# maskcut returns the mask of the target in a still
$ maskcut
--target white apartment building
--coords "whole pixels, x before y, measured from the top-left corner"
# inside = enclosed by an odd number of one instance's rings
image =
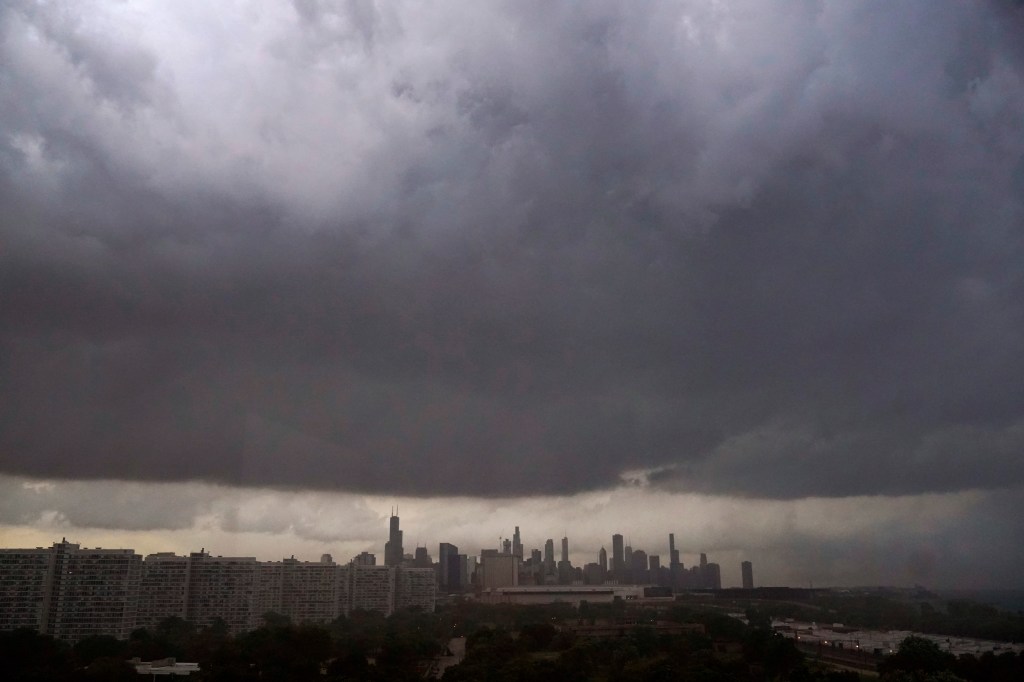
[[[433,612],[435,608],[437,587],[436,572],[431,568],[399,568],[396,572],[395,577],[394,602],[396,611],[414,607],[426,612]]]

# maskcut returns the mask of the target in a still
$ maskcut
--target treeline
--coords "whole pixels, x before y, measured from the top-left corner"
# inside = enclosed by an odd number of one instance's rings
[[[71,646],[27,629],[0,633],[0,657],[5,669],[4,680],[69,682],[103,680],[139,682],[139,675],[128,661],[133,658],[149,661],[171,657],[200,664],[200,672],[187,678],[193,682],[318,680],[324,682],[421,680],[425,662],[441,652],[451,630],[446,619],[430,614],[403,612],[387,618],[375,613],[357,612],[327,625],[295,625],[279,615],[267,614],[263,628],[231,637],[221,622],[202,629],[178,618],[168,618],[152,630],[138,629],[125,642],[108,636],[90,637]]]
[[[1024,679],[1024,653],[1019,654],[1008,652],[997,655],[991,652],[978,656],[967,654],[956,656],[943,650],[933,641],[918,637],[908,637],[903,641],[895,654],[882,660],[877,666],[883,682],[1018,682]]]
[[[635,624],[624,637],[594,640],[576,637],[570,632],[519,607],[518,616],[533,621],[520,624],[516,631],[503,625],[481,626],[468,636],[466,657],[463,662],[445,673],[443,682],[528,682],[539,681],[580,682],[594,680],[613,682],[653,682],[673,680],[698,680],[702,682],[789,680],[796,682],[859,682],[857,673],[826,669],[808,661],[790,640],[777,635],[768,628],[750,627],[740,621],[718,613],[677,607],[659,616],[669,622],[704,624],[705,634],[661,634],[652,627],[659,618],[655,610],[628,609],[628,621]],[[619,604],[584,607],[572,615],[573,622],[592,623],[624,615],[626,610]]]
[[[942,600],[935,598],[917,598],[868,594],[822,594],[807,603],[732,600],[740,610],[752,603],[775,618],[791,617],[800,620],[824,623],[838,622],[850,627],[905,630],[952,637],[968,637],[1007,642],[1024,642],[1024,614],[1010,612],[987,605],[964,600]]]
[[[1024,614],[1004,611],[988,605],[962,600],[902,600],[884,596],[868,594],[817,598],[815,603],[836,613],[845,625],[856,627],[912,630],[924,633],[950,636],[979,638],[1010,642],[1024,642]]]

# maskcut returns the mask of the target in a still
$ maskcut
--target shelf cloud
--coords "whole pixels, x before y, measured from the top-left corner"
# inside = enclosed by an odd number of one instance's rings
[[[14,1],[0,7],[0,467],[6,475],[53,479],[172,481],[413,496],[556,495],[620,487],[625,472],[640,471],[653,491],[789,499],[1016,489],[1024,480],[1024,98],[1024,13],[1011,2],[791,3],[783,9],[757,2],[507,3],[324,2],[138,5]]]

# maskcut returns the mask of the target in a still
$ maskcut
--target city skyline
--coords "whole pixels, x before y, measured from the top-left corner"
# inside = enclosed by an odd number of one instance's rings
[[[737,583],[740,560],[753,560],[757,583],[1023,588],[1024,546],[1024,5],[1010,0],[908,0],[901,3],[674,0],[534,3],[305,0],[225,3],[8,0],[0,9],[0,546],[37,546],[70,536],[85,544],[187,553],[203,546],[273,559],[281,546],[300,556],[384,554],[379,529],[394,506],[403,514],[390,554],[447,541],[466,553],[521,535],[524,556],[550,537],[556,565],[566,532],[573,561],[595,556],[613,533],[667,562],[669,533],[688,564],[702,551],[719,559],[728,585]]]

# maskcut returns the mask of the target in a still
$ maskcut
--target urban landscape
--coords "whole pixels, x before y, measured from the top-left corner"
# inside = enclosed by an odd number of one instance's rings
[[[409,608],[432,613],[438,600],[464,594],[486,603],[596,603],[645,597],[668,597],[680,590],[721,590],[721,568],[702,553],[698,565],[684,567],[673,534],[668,537],[668,560],[663,566],[659,555],[630,547],[621,534],[611,535],[611,553],[602,548],[595,561],[576,567],[569,561],[569,538],[561,537],[557,559],[554,539],[547,539],[542,549],[525,550],[519,528],[497,548],[483,548],[478,555],[461,554],[457,545],[439,542],[436,562],[425,546],[407,553],[398,515],[390,515],[382,561],[366,550],[347,562],[337,562],[327,553],[317,561],[300,561],[293,557],[269,562],[250,557],[215,556],[203,549],[185,556],[161,552],[142,557],[131,549],[85,548],[64,539],[48,548],[0,549],[0,631],[27,627],[71,643],[91,636],[108,635],[124,639],[136,628],[152,628],[168,617],[178,617],[202,627],[221,621],[232,635],[258,628],[267,612],[282,614],[296,623],[329,623],[358,609],[387,615]],[[742,562],[742,589],[754,588],[752,562]]]
[[[0,0],[0,678],[5,682],[117,682],[174,675],[200,682],[673,682],[1021,682],[1024,674],[1024,0],[229,0]]]
[[[184,556],[168,552],[142,556],[128,548],[87,548],[63,539],[50,547],[0,549],[0,650],[22,679],[131,679],[135,674],[223,680],[273,679],[390,680],[440,678],[447,680],[501,679],[510,665],[520,680],[569,679],[664,680],[715,673],[721,679],[771,679],[763,675],[822,682],[858,682],[862,677],[925,665],[956,671],[969,680],[1010,679],[1024,664],[1024,645],[1010,641],[1024,633],[1024,617],[967,602],[943,601],[927,590],[755,587],[752,561],[740,563],[742,586],[722,588],[721,567],[702,553],[694,566],[684,566],[673,533],[667,539],[667,566],[658,554],[633,547],[618,533],[591,563],[572,565],[568,537],[527,550],[519,527],[496,547],[469,556],[451,543],[439,542],[436,562],[424,545],[407,552],[398,515],[388,517],[381,564],[376,553],[364,551],[342,563],[325,553],[318,561],[217,556],[204,549]],[[607,655],[624,647],[626,662]],[[937,621],[935,604],[946,611]]]

